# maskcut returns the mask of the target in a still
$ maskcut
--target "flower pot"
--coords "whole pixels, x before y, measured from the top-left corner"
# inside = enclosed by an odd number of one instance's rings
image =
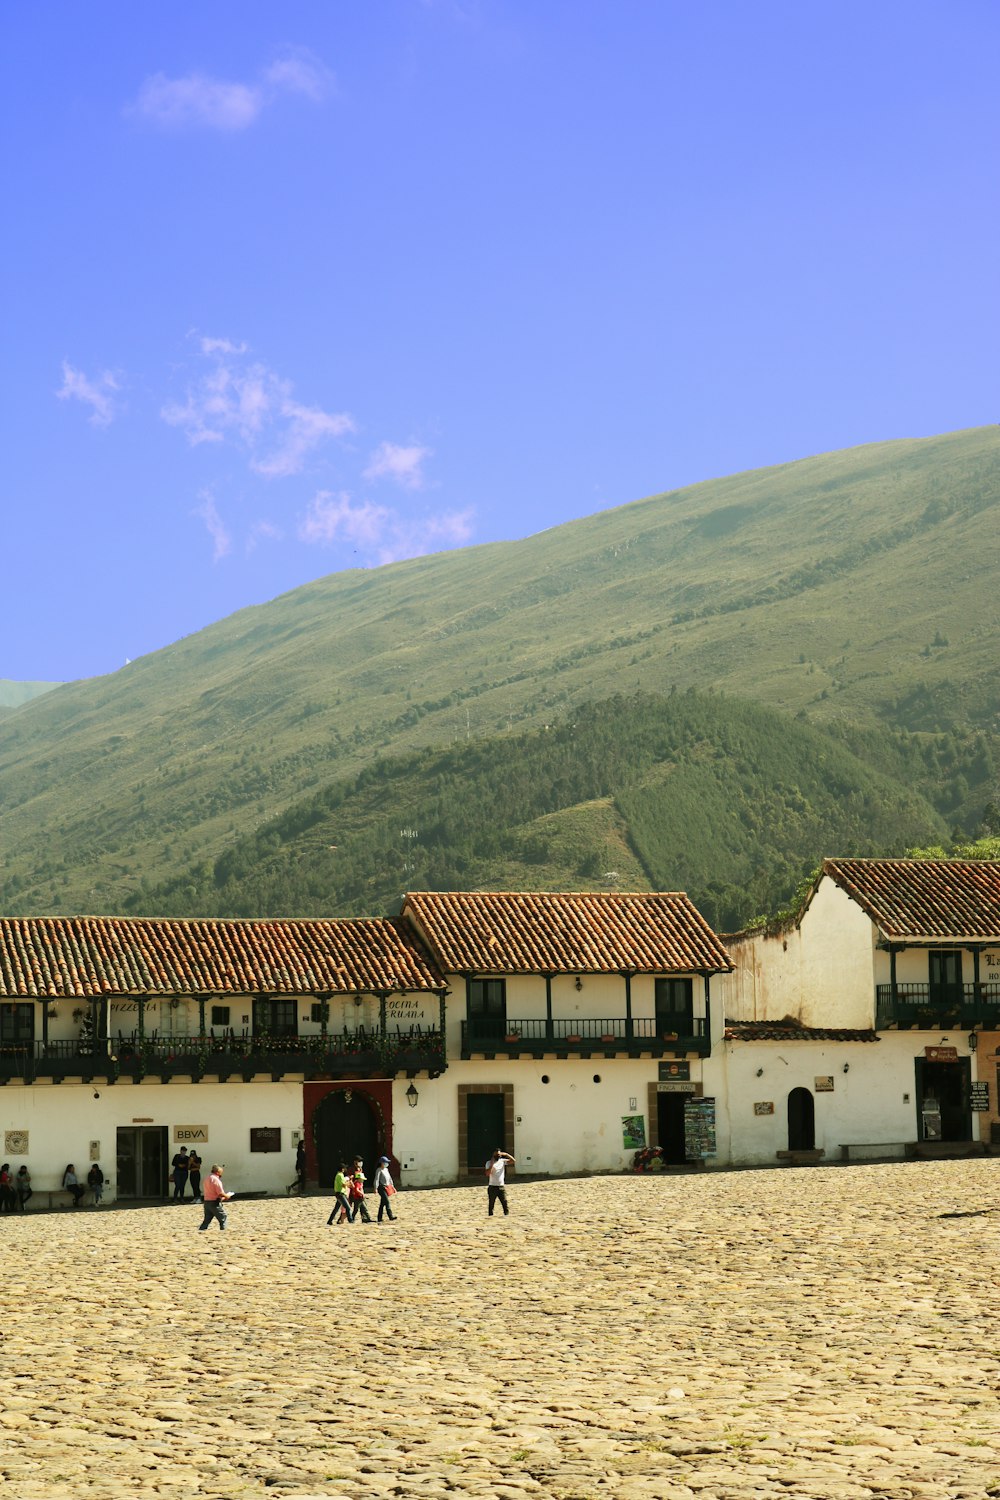
[[[568,1043],[579,1043],[582,1037],[578,1034],[568,1034],[564,1040]]]
[[[508,1044],[516,1043],[520,1041],[520,1033],[510,1033],[505,1036],[505,1042]]]

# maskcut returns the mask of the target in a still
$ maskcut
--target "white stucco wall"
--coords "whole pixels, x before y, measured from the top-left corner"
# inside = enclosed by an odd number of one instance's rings
[[[970,1055],[965,1032],[938,1032],[883,1032],[879,1042],[727,1042],[706,1067],[706,1092],[717,1094],[718,1165],[773,1165],[779,1151],[787,1150],[787,1096],[796,1087],[808,1088],[815,1098],[815,1147],[824,1149],[828,1161],[841,1160],[841,1144],[899,1144],[918,1140],[914,1063],[928,1045],[954,1045],[960,1057]],[[816,1091],[816,1078],[833,1077],[833,1092]],[[757,1103],[774,1105],[774,1115],[756,1115]],[[985,1075],[977,1072],[977,1058],[973,1053],[972,1079]]]
[[[648,1084],[657,1080],[657,1061],[649,1059],[592,1059],[587,1061],[572,1059],[470,1061],[453,1063],[439,1080],[416,1079],[419,1103],[412,1111],[394,1105],[396,1150],[404,1166],[404,1182],[421,1186],[454,1181],[459,1171],[458,1086],[512,1084],[515,1118],[513,1150],[519,1170],[527,1174],[560,1175],[587,1172],[618,1172],[630,1167],[635,1151],[622,1145],[622,1116],[642,1115],[649,1141]],[[692,1079],[700,1077],[701,1063],[691,1060]]]
[[[225,1163],[227,1184],[233,1190],[283,1192],[294,1176],[294,1146],[291,1134],[303,1130],[302,1082],[245,1082],[241,1080],[224,1083],[176,1084],[145,1083],[105,1086],[102,1082],[22,1085],[12,1082],[0,1091],[0,1141],[11,1131],[29,1132],[28,1153],[3,1155],[15,1173],[23,1162],[29,1166],[34,1190],[59,1189],[66,1164],[72,1161],[81,1181],[85,1181],[91,1158],[91,1142],[96,1142],[105,1179],[105,1199],[114,1202],[117,1190],[117,1128],[139,1123],[167,1127],[170,1157],[180,1148],[174,1134],[179,1126],[207,1126],[207,1142],[197,1142],[206,1170],[213,1161]],[[281,1150],[276,1153],[250,1153],[250,1126],[281,1128]]]
[[[873,1027],[875,1002],[874,931],[871,921],[835,882],[824,876],[800,924],[777,935],[754,934],[725,940],[735,967],[733,975],[722,975],[713,980],[713,996],[717,993],[728,1020],[780,1020],[789,1014],[805,1026],[861,1029]]]

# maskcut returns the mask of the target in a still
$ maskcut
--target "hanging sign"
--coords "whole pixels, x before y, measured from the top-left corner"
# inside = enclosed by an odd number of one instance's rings
[[[946,1062],[957,1061],[958,1057],[957,1046],[927,1046],[924,1050],[925,1060],[936,1062]]]

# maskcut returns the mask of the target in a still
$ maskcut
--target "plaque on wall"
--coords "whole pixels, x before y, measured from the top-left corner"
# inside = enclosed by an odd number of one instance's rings
[[[281,1148],[281,1127],[250,1127],[250,1152],[279,1152]]]
[[[774,1105],[773,1101],[764,1101],[760,1102],[755,1102],[753,1107],[755,1116],[766,1116],[774,1114]]]
[[[814,1092],[829,1092],[834,1091],[834,1076],[826,1075],[824,1076],[816,1076],[814,1079]]]
[[[27,1155],[29,1151],[29,1132],[25,1130],[10,1130],[5,1132],[5,1155],[14,1156]]]
[[[658,1078],[661,1082],[673,1080],[690,1080],[690,1063],[686,1061],[677,1061],[665,1062],[661,1061],[658,1065]]]
[[[989,1112],[990,1107],[989,1094],[989,1085],[988,1081],[971,1082],[971,1108],[973,1112]]]

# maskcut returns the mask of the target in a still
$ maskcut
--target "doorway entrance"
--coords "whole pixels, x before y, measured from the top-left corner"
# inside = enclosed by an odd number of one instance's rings
[[[659,1092],[657,1096],[657,1110],[658,1142],[663,1162],[672,1165],[680,1165],[686,1163],[685,1102],[691,1095],[678,1092]]]
[[[798,1087],[790,1091],[787,1102],[788,1151],[813,1151],[815,1147],[815,1103],[813,1093],[805,1087]]]
[[[357,1156],[364,1161],[366,1177],[373,1177],[382,1148],[378,1121],[370,1099],[357,1088],[332,1090],[320,1101],[313,1115],[313,1126],[317,1168],[317,1180],[320,1188],[332,1189],[336,1174],[343,1162],[351,1163]]]
[[[505,1111],[503,1094],[487,1094],[469,1093],[467,1103],[466,1159],[471,1173],[475,1175],[477,1171],[493,1154],[497,1148],[508,1150],[504,1128]]]
[[[164,1126],[135,1126],[117,1128],[117,1199],[142,1199],[163,1198],[168,1196],[168,1128]]]
[[[972,1139],[971,1082],[971,1058],[961,1058],[951,1061],[932,1061],[918,1057],[915,1062],[918,1140],[965,1141]]]

